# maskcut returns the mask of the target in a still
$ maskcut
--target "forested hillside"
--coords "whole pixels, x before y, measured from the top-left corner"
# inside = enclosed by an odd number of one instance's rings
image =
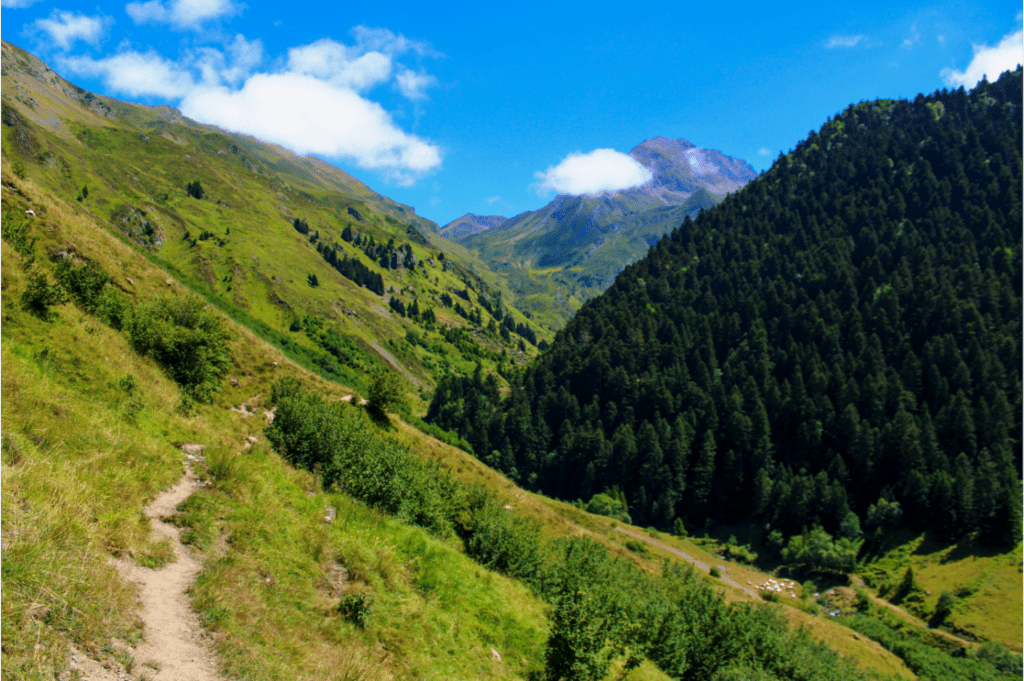
[[[426,419],[465,436],[478,456],[534,489],[565,499],[586,499],[607,489],[623,495],[634,521],[668,527],[755,519],[788,536],[819,524],[829,533],[855,540],[863,532],[909,524],[948,541],[974,531],[987,544],[1015,544],[1020,537],[1021,385],[1021,72],[1020,68],[995,82],[907,101],[880,100],[852,105],[809,136],[761,177],[661,240],[643,260],[625,269],[605,294],[587,303],[502,400],[493,381],[453,375],[439,385]]]

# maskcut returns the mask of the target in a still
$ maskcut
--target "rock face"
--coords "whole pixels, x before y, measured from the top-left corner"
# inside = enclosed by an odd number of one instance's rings
[[[445,238],[451,240],[457,240],[464,237],[483,232],[496,227],[505,222],[507,218],[498,215],[480,216],[471,213],[467,214],[449,223],[440,229],[438,233]]]

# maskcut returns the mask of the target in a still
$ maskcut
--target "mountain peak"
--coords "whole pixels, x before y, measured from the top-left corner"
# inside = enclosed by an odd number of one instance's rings
[[[702,186],[712,193],[720,196],[736,190],[758,176],[750,164],[743,160],[727,156],[716,150],[702,149],[682,137],[674,140],[659,136],[640,143],[631,150],[630,156],[650,171],[654,176],[648,190],[669,204],[679,204]]]
[[[684,151],[690,149],[695,149],[696,145],[683,138],[673,140],[662,136],[657,137],[643,141],[631,150],[630,156],[642,149],[648,149],[658,151],[662,153],[677,151]]]

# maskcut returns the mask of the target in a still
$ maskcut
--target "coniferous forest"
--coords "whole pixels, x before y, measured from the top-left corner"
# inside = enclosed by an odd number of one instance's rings
[[[437,388],[426,420],[464,436],[479,457],[526,486],[563,499],[583,499],[607,491],[624,498],[634,522],[670,528],[754,519],[789,537],[818,524],[833,536],[903,526],[928,530],[944,541],[972,533],[991,545],[1013,544],[1021,533],[1021,68],[973,90],[942,91],[910,101],[881,100],[853,105],[820,127],[755,181],[662,239],[644,259],[626,268],[606,293],[586,304],[541,357],[514,379],[507,397],[481,375],[447,377]]]

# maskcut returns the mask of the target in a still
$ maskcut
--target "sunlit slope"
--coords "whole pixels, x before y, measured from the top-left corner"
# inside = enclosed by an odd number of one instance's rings
[[[201,622],[215,637],[222,672],[229,678],[291,679],[394,678],[521,678],[541,662],[547,626],[542,606],[524,586],[484,569],[464,556],[456,544],[382,515],[340,494],[325,494],[312,476],[285,465],[263,442],[265,399],[274,380],[295,376],[320,393],[338,399],[352,392],[303,370],[245,328],[226,320],[228,366],[210,404],[184,400],[181,390],[154,361],[134,351],[129,330],[118,331],[78,304],[52,299],[44,311],[26,307],[26,292],[39,274],[53,287],[56,266],[70,256],[79,268],[90,262],[111,278],[109,285],[140,307],[160,298],[182,301],[194,296],[187,287],[106,230],[106,224],[52,197],[45,188],[15,176],[4,157],[2,478],[4,678],[53,678],[68,671],[70,645],[86,657],[125,671],[134,667],[132,647],[143,637],[136,593],[106,560],[110,555],[157,569],[171,560],[167,543],[152,542],[143,506],[182,475],[182,444],[202,444],[204,457],[195,465],[208,483],[183,506],[184,538],[206,563],[191,596]],[[343,596],[353,589],[374,595],[372,619],[356,626],[337,608]],[[324,522],[326,508],[332,508],[337,520]],[[492,648],[510,661],[499,665]]]
[[[492,368],[524,361],[547,332],[525,318],[497,286],[485,283],[471,268],[486,269],[466,259],[433,232],[436,226],[321,160],[295,155],[279,147],[188,120],[169,107],[144,107],[90,94],[65,81],[32,56],[4,42],[3,57],[4,146],[16,175],[33,179],[82,216],[91,216],[191,283],[199,292],[298,360],[324,374],[363,389],[369,371],[385,366],[405,377],[415,407],[420,389],[430,389],[438,373],[453,367],[468,372],[479,362]]]

